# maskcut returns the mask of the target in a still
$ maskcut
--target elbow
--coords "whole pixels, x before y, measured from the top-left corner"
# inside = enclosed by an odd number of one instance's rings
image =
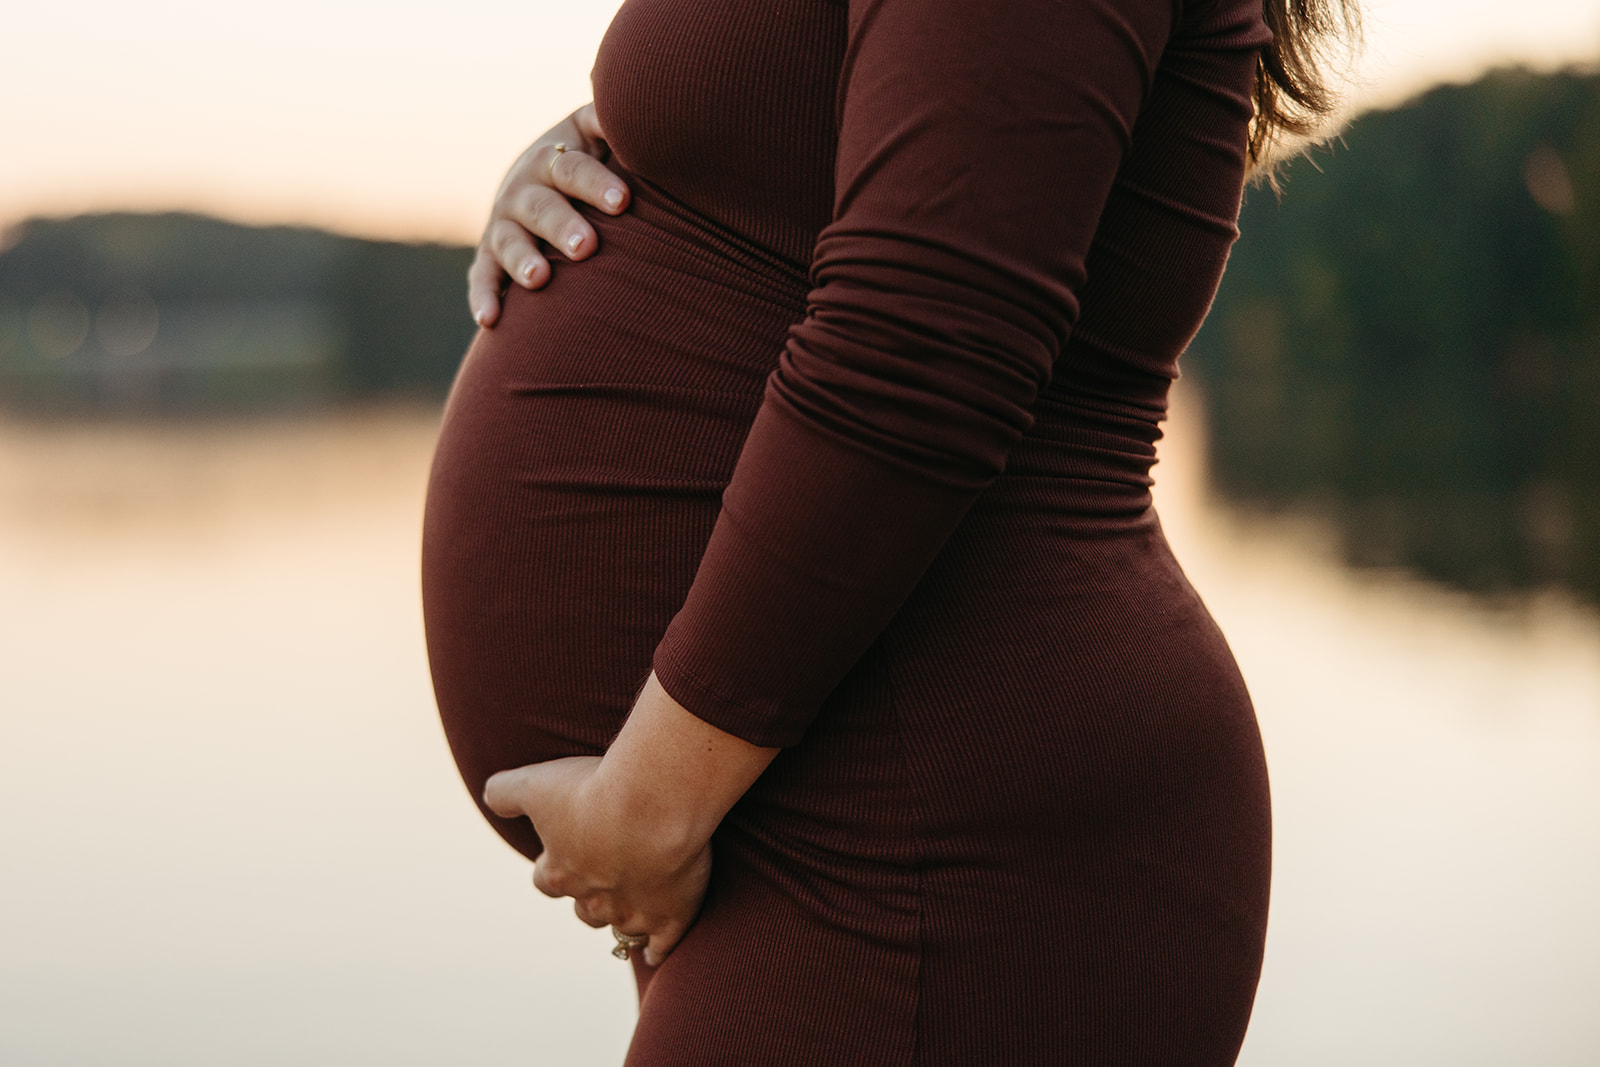
[[[1012,446],[1031,427],[1034,398],[1047,386],[1066,328],[1012,301],[969,286],[932,287],[925,283],[915,288],[833,283],[813,291],[808,319],[793,328],[769,385],[769,399],[786,406],[821,430],[954,488],[981,489],[1001,473]]]

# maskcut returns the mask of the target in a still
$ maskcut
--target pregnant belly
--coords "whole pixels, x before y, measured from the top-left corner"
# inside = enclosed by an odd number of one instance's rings
[[[601,235],[602,251],[587,263],[558,263],[550,285],[535,293],[511,289],[499,325],[478,335],[466,357],[447,404],[429,485],[423,537],[423,593],[428,652],[443,726],[465,783],[476,799],[490,773],[564,755],[599,754],[614,735],[648,672],[652,652],[688,589],[718,512],[724,489],[789,326],[804,316],[804,282],[674,215],[636,187],[634,207],[617,219],[588,214]],[[527,820],[503,820],[484,811],[504,838],[531,859],[540,846]]]

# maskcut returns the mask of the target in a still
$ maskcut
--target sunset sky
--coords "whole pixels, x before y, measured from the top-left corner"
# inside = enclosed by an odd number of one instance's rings
[[[7,13],[0,76],[0,227],[33,215],[123,208],[204,210],[250,221],[301,222],[378,236],[472,240],[501,172],[523,145],[589,97],[588,74],[598,42],[617,4],[489,0],[462,7],[431,0],[238,0],[223,4],[195,0],[77,0],[71,5],[17,3]],[[1367,45],[1356,102],[1387,105],[1437,80],[1464,80],[1489,65],[1519,60],[1544,67],[1600,59],[1600,2],[1580,0],[1367,0]]]

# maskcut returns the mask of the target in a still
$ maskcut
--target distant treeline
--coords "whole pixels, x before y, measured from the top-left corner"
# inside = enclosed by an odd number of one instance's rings
[[[109,214],[64,220],[33,220],[15,230],[0,257],[0,402],[12,410],[149,412],[260,409],[315,406],[384,394],[442,397],[473,331],[464,298],[468,249],[359,240],[310,229],[248,227],[201,216]]]
[[[1400,109],[1363,116],[1331,150],[1292,165],[1281,203],[1264,187],[1251,190],[1240,223],[1242,234],[1211,316],[1183,364],[1203,385],[1210,416],[1214,480],[1227,497],[1272,508],[1312,508],[1335,520],[1354,563],[1407,566],[1467,588],[1491,591],[1560,583],[1600,603],[1600,75],[1502,71],[1469,86],[1438,88]]]
[[[1212,468],[1218,488],[1233,500],[1267,508],[1315,509],[1335,521],[1355,563],[1408,566],[1468,588],[1503,591],[1559,582],[1600,604],[1600,76],[1501,71],[1467,87],[1438,88],[1405,107],[1360,118],[1336,148],[1290,166],[1282,202],[1264,187],[1250,191],[1232,263],[1210,319],[1183,363],[1203,385],[1212,433]],[[22,225],[0,253],[0,405],[32,412],[217,410],[322,405],[382,395],[442,397],[473,331],[463,301],[468,249],[361,241],[303,229],[246,227],[189,215],[106,215]]]

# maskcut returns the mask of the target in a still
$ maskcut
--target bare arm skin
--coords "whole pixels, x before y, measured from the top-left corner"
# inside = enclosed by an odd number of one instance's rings
[[[586,104],[540,137],[519,156],[501,182],[468,276],[468,303],[477,324],[490,328],[498,319],[507,277],[528,289],[540,289],[550,278],[550,267],[536,239],[542,239],[572,260],[581,260],[598,250],[598,235],[569,202],[575,198],[614,215],[627,209],[629,189],[603,162],[611,155],[592,104]],[[556,144],[566,144],[567,151],[557,153]]]
[[[699,719],[675,701],[651,674],[623,728],[604,757],[572,757],[504,771],[488,779],[484,800],[501,817],[529,816],[546,848],[535,864],[534,883],[546,895],[575,897],[578,917],[592,926],[614,925],[625,932],[650,935],[644,960],[653,967],[668,955],[692,925],[706,891],[711,866],[710,837],[724,816],[781,750],[754,746]]]

